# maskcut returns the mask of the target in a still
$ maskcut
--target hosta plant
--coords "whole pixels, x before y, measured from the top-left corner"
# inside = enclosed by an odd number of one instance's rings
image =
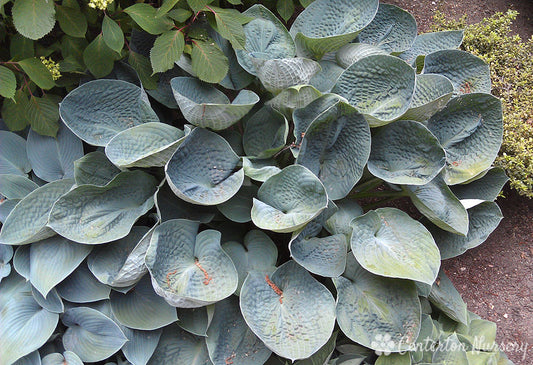
[[[440,267],[442,259],[452,258],[482,243],[503,218],[494,200],[507,179],[502,170],[491,167],[503,138],[501,102],[490,94],[489,67],[477,57],[457,49],[463,40],[460,30],[418,35],[414,18],[400,8],[371,1],[316,0],[297,16],[289,29],[262,4],[245,9],[242,48],[216,35],[222,26],[201,15],[211,10],[200,6],[196,18],[197,32],[208,35],[226,54],[230,66],[219,83],[205,83],[187,53],[160,78],[157,88],[147,91],[142,77],[121,61],[105,79],[84,78],[60,103],[58,137],[0,131],[0,221],[0,364],[79,364],[83,363],[150,364],[318,364],[511,364],[495,345],[495,325],[472,314]],[[408,196],[420,214],[414,215],[390,206],[389,200]],[[148,49],[159,40],[139,31],[130,44]],[[199,6],[210,1],[187,1]],[[154,27],[166,24],[151,20]],[[172,8],[176,0],[162,5]],[[206,60],[219,56],[207,53]]]

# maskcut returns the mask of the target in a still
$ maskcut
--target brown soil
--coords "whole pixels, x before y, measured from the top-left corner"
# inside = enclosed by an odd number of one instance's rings
[[[497,343],[502,344],[509,358],[517,365],[532,365],[533,353],[533,201],[519,196],[511,191],[506,191],[507,198],[497,200],[505,218],[487,241],[480,246],[467,252],[459,257],[444,261],[443,266],[449,277],[454,283],[468,305],[469,309],[484,318],[496,322],[498,326],[497,335]],[[420,32],[429,31],[434,13],[437,9],[456,19],[467,13],[469,23],[474,23],[497,12],[504,12],[508,9],[516,9],[519,15],[513,26],[513,30],[525,40],[533,36],[533,0],[385,0],[384,2],[398,5],[414,15],[418,23]]]

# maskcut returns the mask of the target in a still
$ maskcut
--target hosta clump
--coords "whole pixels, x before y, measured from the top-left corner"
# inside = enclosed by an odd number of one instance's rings
[[[502,170],[491,167],[502,139],[501,103],[491,95],[488,69],[478,58],[456,49],[461,43],[461,32],[441,32],[417,36],[415,19],[400,8],[371,1],[316,0],[299,15],[289,30],[266,8],[258,4],[245,11],[245,48],[234,50],[225,44],[233,73],[219,86],[196,79],[187,54],[150,98],[133,72],[114,72],[110,78],[85,82],[66,96],[60,106],[61,127],[57,139],[0,131],[0,191],[3,200],[0,206],[0,365],[17,363],[74,364],[110,361],[135,364],[275,364],[298,360],[298,364],[510,364],[495,345],[495,325],[472,314],[440,267],[441,259],[452,258],[482,243],[503,218],[494,200],[507,179]],[[418,220],[386,202],[408,196],[424,218]],[[212,35],[214,24],[204,21],[201,30]],[[226,89],[227,84],[242,85],[235,90]]]

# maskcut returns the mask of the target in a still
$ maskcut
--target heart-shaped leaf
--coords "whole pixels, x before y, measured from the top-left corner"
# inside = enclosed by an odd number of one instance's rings
[[[335,322],[335,307],[333,295],[321,284],[317,281],[304,269],[293,261],[289,261],[281,266],[270,276],[264,273],[256,272],[250,272],[241,289],[240,302],[241,311],[246,322],[250,328],[272,351],[281,356],[292,360],[306,358],[320,349],[329,339],[333,330]]]
[[[213,230],[208,230],[198,233],[199,222],[177,219],[165,222],[156,228],[152,236],[145,260],[152,279],[152,283],[157,294],[163,296],[168,303],[177,307],[193,308],[207,305],[223,299],[235,292],[238,284],[238,274],[230,258],[222,249],[220,245],[221,232]]]
[[[234,152],[226,140],[215,133],[202,128],[195,128],[178,148],[165,167],[167,181],[175,194],[180,198],[190,203],[202,205],[217,205],[229,200],[240,188],[244,179],[244,172],[240,166],[240,159]]]
[[[367,270],[377,275],[395,278],[402,278],[414,280],[429,284],[433,283],[437,275],[440,265],[440,256],[439,251],[429,231],[420,223],[409,217],[407,213],[395,208],[381,208],[369,212],[352,220],[353,230],[351,240],[351,246],[353,254],[361,266]]]
[[[266,60],[260,59],[254,59],[254,63],[257,70],[257,76],[260,80],[265,88],[276,95],[284,89],[297,85],[308,84],[310,80],[320,69],[320,65],[316,62],[310,59],[297,57],[297,58],[270,59]]]
[[[77,354],[71,351],[66,351],[62,354],[58,353],[52,353],[47,355],[42,358],[42,365],[83,365],[83,363]]]
[[[55,289],[51,290],[46,297],[45,297],[32,286],[31,291],[34,298],[40,306],[52,313],[57,313],[59,314],[64,312],[64,305],[61,298]]]

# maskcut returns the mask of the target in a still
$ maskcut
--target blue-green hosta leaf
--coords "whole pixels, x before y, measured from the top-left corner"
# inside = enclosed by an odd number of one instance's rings
[[[1,280],[9,275],[11,271],[11,266],[9,262],[10,262],[12,257],[13,257],[13,251],[12,246],[8,245],[1,245],[0,243],[0,282],[2,281]]]
[[[19,293],[24,292],[31,294],[31,286],[29,282],[23,277],[18,274],[13,270],[10,275],[3,279],[0,283],[0,311],[2,311],[4,307],[13,297]]]
[[[468,180],[489,168],[496,157],[502,141],[503,130],[502,123],[502,108],[501,101],[492,95],[477,93],[460,96],[452,99],[445,108],[433,116],[428,122],[428,129],[436,136],[446,152],[446,166],[443,172],[443,177],[447,185],[452,185],[464,182]]]
[[[60,314],[64,312],[64,305],[61,298],[55,289],[51,290],[46,297],[45,297],[32,286],[31,291],[34,298],[40,306],[52,313],[56,313]]]
[[[291,35],[295,38],[298,49],[298,54],[306,55],[310,54],[320,59],[325,53],[337,50],[344,45],[352,41],[362,29],[370,23],[376,14],[379,4],[379,0],[363,0],[355,2],[350,0],[316,0],[305,9],[295,20],[290,30]]]
[[[62,354],[58,353],[52,353],[47,355],[42,358],[42,365],[83,365],[83,363],[77,354],[71,351],[66,351]]]
[[[208,350],[205,341],[203,337],[196,336],[183,330],[176,325],[172,325],[164,328],[157,347],[153,355],[148,363],[150,365],[174,365],[178,364],[197,365],[213,365],[209,358]]]
[[[48,219],[48,215],[55,201],[64,194],[72,187],[73,181],[69,179],[65,179],[49,183],[41,187],[34,190],[18,203],[8,216],[5,221],[0,232],[0,243],[4,244],[17,245],[25,244],[38,241],[55,235],[55,232],[46,226]]]
[[[257,71],[253,59],[281,59],[294,57],[296,53],[296,48],[293,39],[284,26],[275,15],[270,12],[267,8],[260,4],[256,4],[245,11],[244,15],[255,18],[244,26],[245,40],[245,48],[236,50],[237,59],[240,65],[250,74],[257,75]]]
[[[397,57],[386,55],[373,55],[361,59],[350,66],[339,78],[331,91],[347,99],[349,103],[365,116],[372,127],[388,124],[402,115],[409,107],[415,91],[415,70]]]
[[[275,270],[278,254],[277,248],[273,241],[264,233],[258,230],[252,230],[245,235],[243,244],[233,241],[227,242],[222,245],[223,250],[230,256],[238,272],[238,287],[235,294],[240,296],[240,291],[243,283],[249,273],[253,271],[262,272],[271,272]]]
[[[373,350],[395,352],[407,350],[412,346],[417,338],[420,328],[421,308],[416,288],[413,282],[405,280],[386,278],[375,275],[365,270],[358,264],[353,255],[349,253],[346,270],[342,276],[333,279],[338,294],[336,308],[337,320],[342,331],[352,340]]]
[[[39,353],[40,352],[36,350],[25,356],[19,359],[11,365],[41,365],[41,359]]]
[[[41,307],[35,300],[30,291],[21,291],[10,297],[0,312],[0,358],[2,364],[10,364],[14,362],[18,359],[36,350],[44,344],[52,334],[58,322],[59,316],[57,313],[52,313]]]
[[[240,188],[244,179],[244,172],[240,166],[240,159],[234,152],[226,140],[215,133],[202,128],[195,128],[178,148],[165,167],[167,181],[175,194],[180,198],[190,203],[201,205],[217,205],[229,200]]]
[[[22,276],[27,280],[29,280],[30,272],[30,251],[31,245],[23,245],[25,246],[18,247],[13,257],[13,266],[17,273]]]
[[[230,145],[235,153],[239,156],[241,156],[245,155],[244,148],[242,144],[242,134],[236,130],[234,129],[226,129],[228,130],[221,131],[220,130],[219,135],[223,137]]]
[[[1,130],[0,133],[0,170],[2,174],[12,174],[24,176],[32,169],[31,164],[27,157],[26,150],[26,140],[15,133]]]
[[[433,283],[431,291],[428,298],[432,304],[453,320],[464,324],[468,326],[468,314],[467,307],[461,296],[443,270],[441,269],[438,274],[436,281]]]
[[[362,43],[349,43],[337,51],[335,57],[338,64],[341,68],[345,69],[349,67],[356,62],[366,57],[374,55],[388,55],[389,53],[379,47],[370,44]]]
[[[214,207],[206,206],[201,206],[189,203],[179,198],[173,193],[168,184],[165,184],[159,188],[155,196],[155,203],[160,220],[164,222],[171,219],[188,219],[201,222],[202,223],[210,223],[217,213]]]
[[[160,167],[166,164],[179,145],[183,140],[185,133],[179,129],[170,125],[158,122],[149,122],[125,130],[119,133],[109,141],[105,148],[105,152],[110,161],[121,168],[138,167]]]
[[[171,306],[161,297],[154,292],[149,275],[145,275],[132,290],[125,294],[120,293],[113,291],[110,296],[110,302],[112,311],[114,316],[119,323],[132,329],[145,330],[152,330],[160,328],[172,323],[178,320],[176,308]]]
[[[247,90],[241,90],[231,103],[227,96],[221,91],[210,85],[195,78],[187,77],[176,77],[171,80],[171,86],[178,105],[186,120],[192,124],[201,127],[216,130],[222,130],[228,128],[239,120],[250,111],[255,104],[259,101],[259,97],[254,92]]]
[[[469,363],[464,345],[460,341],[456,333],[453,333],[452,335],[440,342],[434,353],[433,352],[432,363],[436,363],[444,365],[469,365]]]
[[[124,326],[120,326],[128,341],[121,349],[128,361],[136,365],[146,365],[153,354],[157,346],[163,330],[161,329],[149,331],[134,330]]]
[[[74,162],[83,156],[83,145],[81,140],[75,135],[62,123],[60,123],[58,132],[56,138],[40,135],[31,129],[28,135],[27,152],[30,161],[34,172],[38,177],[48,182],[66,178],[74,178]]]
[[[243,157],[243,169],[246,176],[253,180],[263,182],[272,176],[277,174],[282,171],[277,165],[275,160],[269,159],[262,160],[250,159]]]
[[[313,76],[309,82],[314,87],[321,92],[329,92],[333,87],[342,73],[344,72],[344,68],[340,67],[337,63],[330,61],[323,60],[319,62],[321,70]],[[303,107],[303,105],[297,107]]]
[[[351,240],[351,248],[356,259],[365,269],[377,275],[395,278],[409,279],[429,284],[433,283],[437,275],[440,265],[440,256],[438,248],[429,231],[420,223],[402,211],[395,208],[379,208],[354,219],[351,224],[353,228]]]
[[[178,106],[174,97],[171,87],[170,82],[172,78],[183,76],[187,76],[188,74],[180,69],[177,65],[173,68],[163,73],[159,73],[159,79],[156,88],[151,90],[145,90],[149,95],[168,108],[173,109],[178,109]]]
[[[252,156],[259,159],[269,158],[273,156],[284,147],[288,136],[289,126],[286,118],[280,113],[270,106],[264,106],[246,120],[244,131],[242,138],[244,150],[247,156]]]
[[[463,38],[463,30],[453,30],[451,31],[445,31],[421,34],[416,37],[411,47],[407,50],[398,56],[405,61],[414,67],[418,56],[425,56],[436,51],[456,49],[461,45]]]
[[[95,309],[84,307],[76,307],[68,310],[63,314],[62,319],[63,324],[68,327],[63,336],[63,344],[66,350],[71,351],[79,355],[80,359],[85,362],[94,362],[101,361],[109,357],[119,350],[127,341],[127,339],[124,334],[116,324],[109,318]]]
[[[275,109],[284,114],[286,118],[291,119],[294,109],[303,108],[323,94],[314,87],[309,85],[296,85],[283,90],[272,99],[266,102],[266,105],[270,105]]]
[[[22,199],[34,190],[39,187],[36,183],[21,175],[7,174],[0,174],[0,195],[8,199]]]
[[[258,187],[252,184],[250,185],[243,185],[237,193],[229,200],[217,206],[218,210],[227,218],[234,222],[241,223],[245,223],[251,221],[251,211],[253,203],[253,198],[257,196]]]
[[[214,313],[214,304],[206,306],[195,308],[177,308],[179,321],[178,320],[178,325],[183,329],[188,332],[195,335],[200,336],[206,337],[208,329],[212,320]]]
[[[500,353],[494,352],[482,352],[474,350],[475,351],[467,351],[466,354],[469,365],[475,365],[500,364],[509,365],[511,362],[506,362],[500,357]]]
[[[101,79],[88,82],[70,92],[62,101],[59,110],[62,121],[80,138],[91,145],[104,146],[118,133],[128,128],[148,122],[156,122],[160,120],[151,107],[144,91],[136,85],[120,80]]]
[[[453,92],[453,86],[450,80],[444,76],[436,74],[416,74],[416,85],[413,99],[409,108],[402,116],[401,119],[408,120],[413,120],[423,122],[427,120],[437,112],[444,108],[452,96]]]
[[[77,185],[81,185],[86,184],[103,186],[110,182],[114,177],[120,173],[120,170],[108,160],[104,153],[99,151],[95,151],[87,154],[81,158],[74,162],[74,178]]]
[[[330,96],[324,96],[310,103],[309,108],[314,108],[315,103],[324,105],[323,110],[306,130],[300,146],[300,151],[295,162],[306,167],[318,177],[324,185],[329,199],[336,200],[344,198],[360,179],[370,154],[371,135],[369,126],[364,117],[353,108],[337,99],[336,103]]]
[[[488,64],[480,58],[470,53],[459,50],[444,50],[429,54],[425,57],[423,74],[439,74],[448,78],[452,83],[454,87],[454,94],[458,95],[474,93],[485,93],[490,94],[491,90],[491,85],[490,72]]]
[[[422,124],[418,122],[401,120],[382,127],[372,138],[372,148],[368,164],[368,169],[373,175],[393,184],[423,185],[429,183],[446,165],[446,154],[438,139]]]
[[[332,355],[334,350],[335,350],[338,331],[334,331],[327,343],[323,346],[309,358],[297,361],[294,365],[320,365],[329,364],[329,361]]]
[[[337,210],[332,216],[328,218],[324,224],[324,228],[332,235],[339,234],[344,234],[349,240],[351,236],[352,228],[350,222],[355,218],[359,216],[363,215],[363,210],[360,206],[355,200],[349,199],[346,199],[335,202]]]
[[[414,17],[406,11],[394,5],[386,4],[380,4],[376,15],[370,24],[363,29],[357,38],[360,42],[377,46],[385,50],[390,53],[395,53],[402,52],[410,48],[414,41],[417,35],[417,25]]]
[[[433,226],[428,227],[440,249],[442,259],[446,259],[458,256],[462,254],[469,249],[476,247],[485,241],[488,237],[497,227],[503,216],[498,206],[495,202],[485,202],[468,209],[469,230],[466,236],[462,236],[441,230]]]
[[[440,175],[439,175],[425,185],[410,185],[404,186],[404,190],[408,193],[412,201],[419,211],[437,226],[446,231],[464,236],[469,232],[468,214],[459,200],[445,183]]]
[[[317,281],[304,269],[293,261],[289,261],[281,266],[271,275],[259,272],[250,272],[241,289],[240,302],[241,311],[246,322],[252,331],[273,351],[280,356],[293,360],[307,358],[320,349],[328,340],[332,334],[335,322],[335,305],[333,296],[324,286]]]
[[[55,203],[50,215],[48,225],[56,232],[63,236],[76,242],[91,244],[97,244],[106,243],[126,236],[137,219],[153,207],[154,202],[153,196],[157,188],[157,182],[155,178],[139,170],[123,172],[117,175],[111,182],[104,186],[86,185],[78,186],[63,196]]]
[[[488,170],[481,178],[463,185],[455,185],[451,188],[454,194],[463,202],[474,201],[479,204],[484,201],[494,201],[507,181],[509,180],[502,168],[496,167]]]
[[[44,0],[17,0],[12,8],[13,22],[18,32],[25,37],[33,40],[37,40],[43,37],[53,29],[55,24],[55,4],[52,2]]]
[[[75,270],[91,251],[92,247],[75,243],[67,239],[60,236],[53,236],[53,237],[37,242],[31,245],[29,255],[29,262],[30,268],[29,279],[34,287],[44,296],[46,297],[50,290],[62,281]]]
[[[116,287],[125,287],[135,284],[147,271],[144,262],[144,257],[150,241],[152,231],[148,227],[140,226],[134,226],[126,236],[116,241],[95,248],[88,258],[87,263],[90,270],[97,279],[104,284]]]
[[[109,299],[111,289],[97,280],[84,262],[76,270],[56,287],[58,294],[64,299],[70,302],[77,303],[88,303],[95,302],[100,300]]]
[[[4,201],[0,203],[0,223],[4,224],[9,214],[20,201],[22,199],[11,199],[9,200],[4,200]]]
[[[300,165],[292,165],[285,168],[279,173],[272,176],[263,183],[258,192],[257,199],[254,198],[252,210],[252,220],[257,227],[283,233],[296,231],[317,216],[326,208],[328,201],[327,194],[324,187],[318,178],[306,168]]]
[[[257,76],[260,80],[265,88],[272,93],[277,94],[283,90],[292,86],[305,84],[309,84],[310,79],[320,70],[320,65],[316,62],[310,59],[297,57],[297,58],[270,59],[266,60],[260,59],[254,59],[253,62],[257,70]]]
[[[263,365],[272,353],[265,345],[249,328],[244,319],[239,307],[239,300],[236,296],[231,296],[215,304],[214,316],[207,333],[206,342],[210,358],[214,365],[221,364]]]
[[[177,219],[165,222],[156,228],[152,236],[145,260],[152,279],[152,283],[157,294],[162,296],[170,304],[177,307],[193,308],[202,306],[216,302],[229,296],[236,290],[238,283],[238,275],[234,265],[229,257],[222,249],[220,245],[221,233],[213,230],[208,230],[198,233],[199,222]]]

